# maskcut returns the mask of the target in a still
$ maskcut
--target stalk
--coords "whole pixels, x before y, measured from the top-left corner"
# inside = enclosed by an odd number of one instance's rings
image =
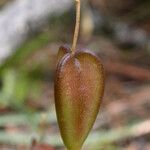
[[[74,34],[72,48],[71,47],[72,54],[74,54],[76,49],[77,42],[79,33],[80,26],[80,22],[81,10],[81,4],[80,0],[75,0],[76,2],[76,22]]]

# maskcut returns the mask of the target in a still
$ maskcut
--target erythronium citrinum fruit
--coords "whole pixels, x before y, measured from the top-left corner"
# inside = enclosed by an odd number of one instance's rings
[[[66,47],[67,46],[62,46],[59,48],[58,57],[57,56],[58,61],[55,78],[54,90],[55,94],[55,103],[58,122],[62,138],[64,143],[68,150],[81,150],[82,146],[90,131],[96,119],[99,110],[103,95],[104,89],[104,73],[102,64],[98,57],[92,53],[88,51],[76,50],[76,45],[78,36],[80,19],[80,1],[76,0],[77,4],[77,9],[76,24],[74,37],[73,44],[72,48]]]

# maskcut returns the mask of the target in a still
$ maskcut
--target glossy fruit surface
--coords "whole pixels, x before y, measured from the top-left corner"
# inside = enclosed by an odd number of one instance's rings
[[[86,138],[94,123],[99,110],[103,94],[104,88],[104,76],[103,67],[99,59],[95,55],[90,52],[84,51],[79,51],[74,54],[68,52],[64,53],[64,56],[60,57],[61,59],[58,64],[57,67],[55,79],[55,102],[58,122],[62,138],[68,150],[80,150]]]

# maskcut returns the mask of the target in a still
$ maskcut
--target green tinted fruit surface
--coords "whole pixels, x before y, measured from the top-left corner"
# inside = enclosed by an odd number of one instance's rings
[[[103,67],[100,61],[96,56],[89,52],[85,51],[84,52],[80,51],[76,52],[75,54],[71,54],[68,50],[65,54],[60,57],[61,59],[58,64],[57,67],[55,79],[55,102],[58,122],[62,138],[68,150],[80,150],[86,138],[94,123],[99,110],[103,95],[104,87],[104,76]]]

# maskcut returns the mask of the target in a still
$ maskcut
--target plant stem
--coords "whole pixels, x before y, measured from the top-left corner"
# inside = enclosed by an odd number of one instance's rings
[[[74,54],[76,49],[77,42],[79,33],[80,23],[80,16],[81,8],[81,4],[80,0],[75,0],[76,2],[76,22],[74,34],[72,48],[71,47],[72,54]]]

